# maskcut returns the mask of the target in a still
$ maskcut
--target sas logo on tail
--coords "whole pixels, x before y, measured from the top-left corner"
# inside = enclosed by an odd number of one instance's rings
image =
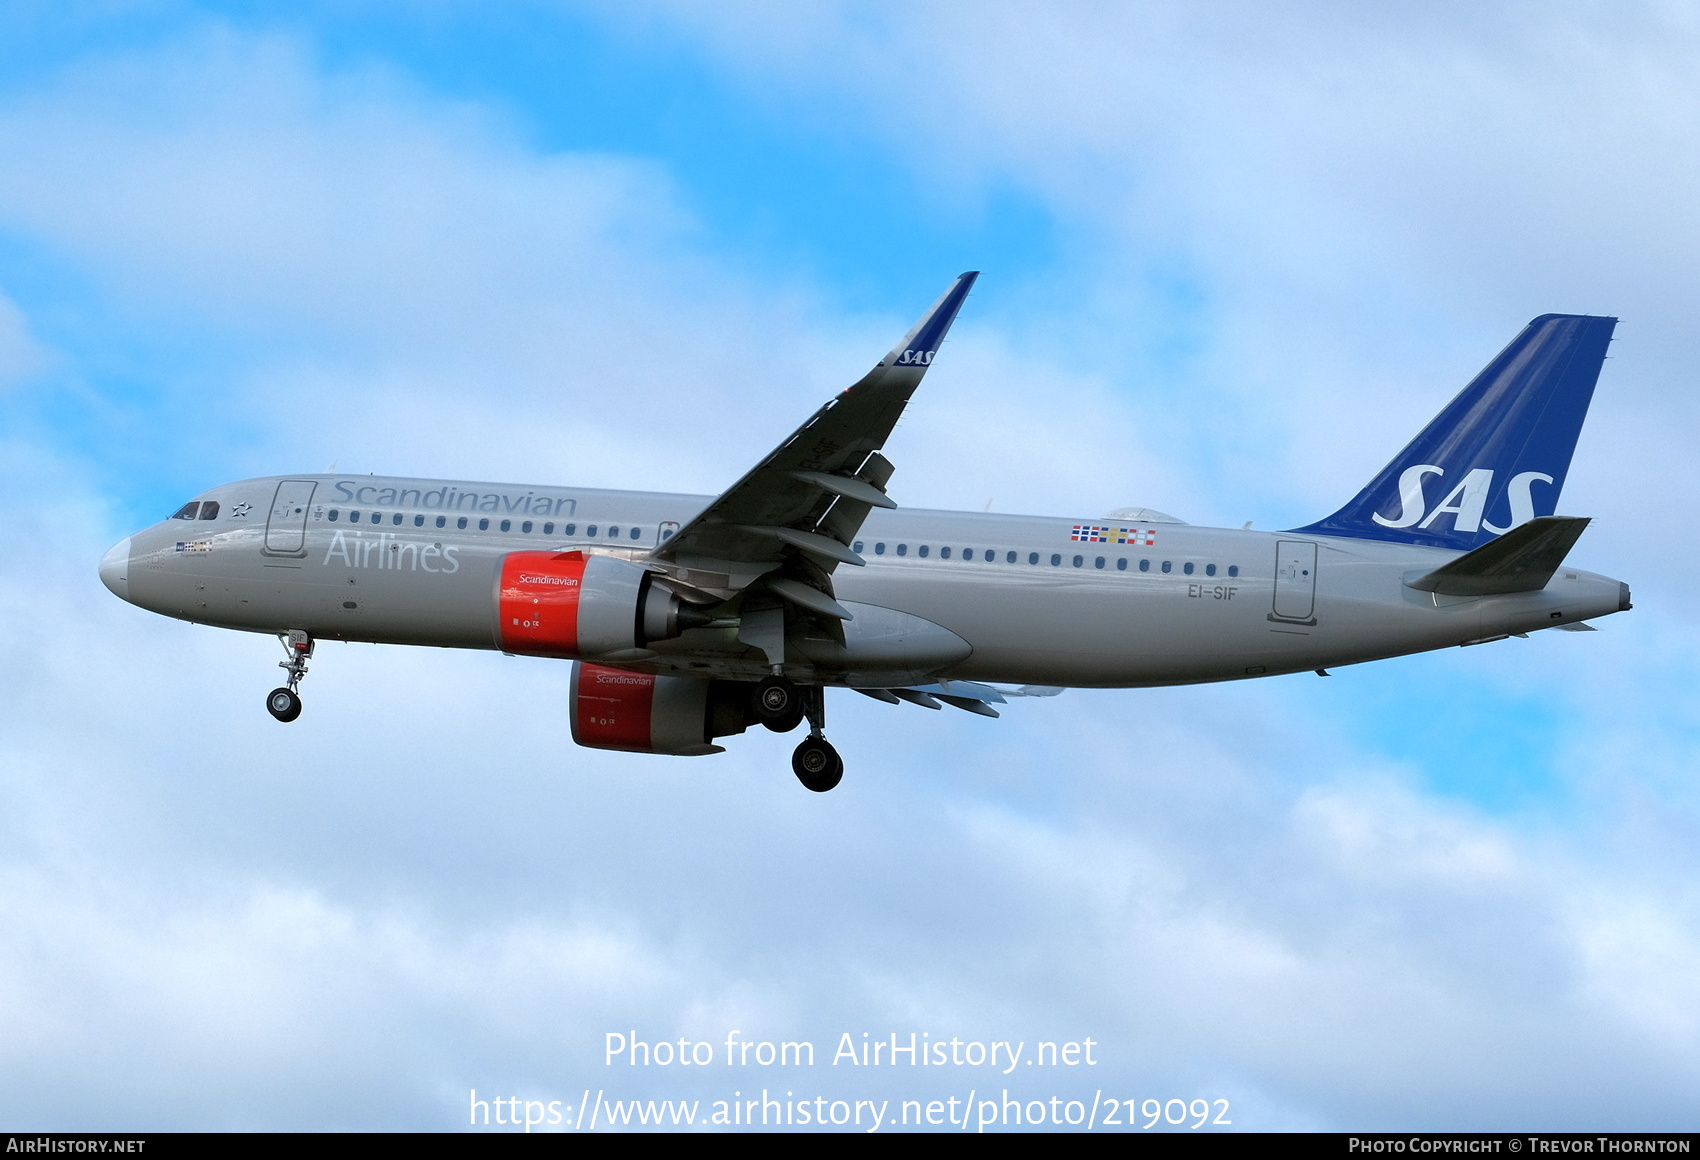
[[[930,365],[937,351],[922,351],[911,349],[905,349],[896,361],[896,365],[919,365],[923,366]]]
[[[1474,533],[1483,528],[1499,536],[1535,517],[1531,489],[1536,480],[1551,485],[1554,477],[1540,472],[1521,472],[1512,477],[1507,487],[1511,518],[1509,525],[1499,527],[1483,518],[1495,474],[1491,469],[1476,468],[1469,471],[1432,510],[1427,508],[1423,487],[1426,476],[1444,476],[1444,469],[1436,465],[1422,464],[1405,468],[1399,479],[1399,513],[1395,519],[1372,512],[1372,519],[1383,527],[1428,529],[1440,516],[1452,514],[1454,532]]]

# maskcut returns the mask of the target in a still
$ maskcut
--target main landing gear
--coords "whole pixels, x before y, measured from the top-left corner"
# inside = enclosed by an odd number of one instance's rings
[[[805,788],[818,793],[827,792],[838,785],[844,773],[844,764],[836,749],[822,736],[812,733],[794,751],[792,762],[794,772]]]
[[[793,753],[792,764],[794,772],[805,788],[815,792],[826,792],[838,785],[844,773],[843,761],[836,750],[824,737],[824,689],[819,686],[801,687],[777,671],[758,684],[752,696],[751,711],[757,721],[774,732],[788,732],[796,728],[806,716],[810,726],[809,734]]]
[[[752,697],[752,710],[757,721],[774,732],[789,732],[797,727],[805,717],[805,691],[782,674],[775,674],[766,678],[757,685]]]
[[[285,686],[274,689],[266,697],[266,708],[277,721],[288,723],[298,718],[302,710],[302,702],[296,687],[308,671],[306,661],[312,654],[315,642],[305,630],[292,629],[279,636],[289,658],[279,663],[279,667],[284,668],[288,674]]]
[[[809,734],[793,753],[792,763],[794,772],[806,789],[819,793],[829,791],[838,785],[843,776],[844,764],[836,749],[824,738],[824,688],[813,686],[803,691],[803,708],[810,725]]]

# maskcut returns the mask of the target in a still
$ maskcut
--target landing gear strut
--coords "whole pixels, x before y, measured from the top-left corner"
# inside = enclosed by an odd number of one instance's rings
[[[824,689],[818,686],[799,691],[802,711],[806,713],[810,723],[810,733],[794,752],[792,762],[794,772],[805,788],[818,793],[832,790],[842,779],[844,768],[843,762],[836,750],[824,737]]]
[[[308,670],[305,662],[313,653],[315,642],[305,630],[292,629],[278,637],[285,647],[288,659],[278,663],[287,673],[286,685],[273,690],[267,695],[266,706],[271,715],[280,722],[292,722],[301,715],[302,702],[296,688]]]

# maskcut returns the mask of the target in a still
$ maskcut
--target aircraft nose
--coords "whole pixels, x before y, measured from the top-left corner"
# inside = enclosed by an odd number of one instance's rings
[[[120,598],[128,601],[128,574],[131,551],[131,539],[127,537],[105,553],[100,562],[99,569],[100,579],[107,588]]]

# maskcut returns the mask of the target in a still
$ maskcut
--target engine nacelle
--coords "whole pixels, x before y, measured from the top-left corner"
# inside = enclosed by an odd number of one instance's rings
[[[750,685],[742,683],[632,672],[578,661],[573,666],[570,696],[570,717],[573,740],[581,746],[635,752],[689,756],[724,752],[712,739],[744,730]]]
[[[577,552],[514,552],[503,558],[497,590],[497,642],[502,651],[519,654],[571,658],[606,656],[677,636],[687,628],[707,623],[711,618],[654,581],[654,574],[626,560]]]

